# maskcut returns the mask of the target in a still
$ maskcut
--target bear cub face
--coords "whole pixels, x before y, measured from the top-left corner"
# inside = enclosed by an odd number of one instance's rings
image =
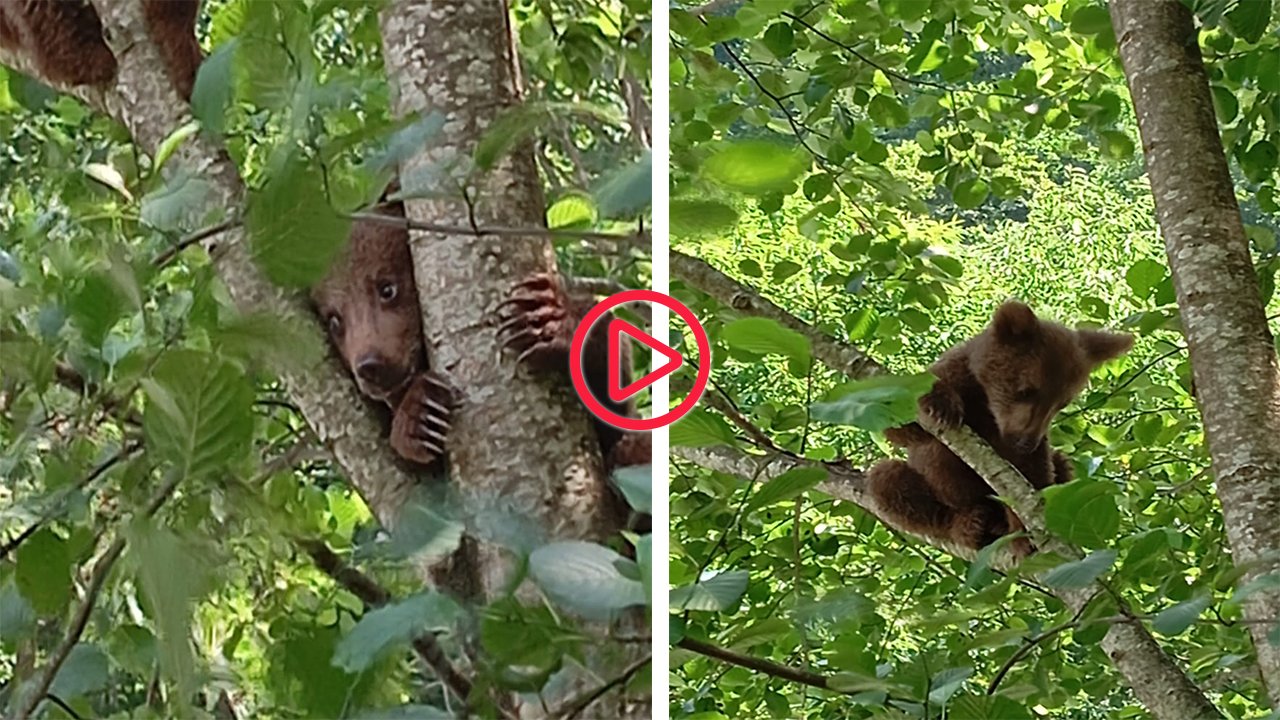
[[[999,307],[990,326],[974,339],[969,356],[969,368],[985,392],[990,411],[1004,440],[1020,450],[1028,451],[1040,444],[1047,435],[1049,425],[1054,416],[1084,389],[1090,372],[1106,361],[1124,355],[1132,347],[1132,336],[1093,330],[1073,330],[1059,324],[1039,319],[1026,304],[1010,300]]]
[[[349,245],[333,263],[328,275],[312,292],[312,298],[333,344],[364,395],[394,407],[414,377],[425,365],[420,309],[412,271],[412,260],[405,232],[401,229],[369,222],[357,222],[352,229]]]

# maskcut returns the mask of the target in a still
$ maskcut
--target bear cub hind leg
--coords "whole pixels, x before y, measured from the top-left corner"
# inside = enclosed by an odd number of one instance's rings
[[[903,461],[891,459],[879,462],[867,472],[868,488],[878,507],[896,527],[906,531],[941,539],[949,539],[956,514],[954,509],[941,501],[922,475]]]

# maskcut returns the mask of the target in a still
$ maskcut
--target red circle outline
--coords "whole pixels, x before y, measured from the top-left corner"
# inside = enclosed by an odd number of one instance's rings
[[[600,419],[624,430],[639,431],[650,431],[672,423],[685,415],[695,406],[708,384],[711,368],[711,354],[708,336],[692,311],[673,297],[653,290],[633,289],[610,296],[593,307],[584,317],[575,331],[570,348],[570,372],[574,387],[587,408]],[[687,397],[674,408],[662,414],[649,418],[633,418],[614,413],[597,400],[587,385],[582,367],[582,352],[589,330],[603,315],[619,305],[637,301],[658,303],[675,312],[690,327],[699,351],[698,368],[693,388]]]

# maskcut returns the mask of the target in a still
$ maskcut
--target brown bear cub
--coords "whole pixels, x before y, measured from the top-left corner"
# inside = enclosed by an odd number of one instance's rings
[[[407,229],[366,220],[354,223],[347,248],[332,264],[327,277],[312,290],[312,300],[333,344],[363,395],[392,409],[390,445],[401,458],[420,465],[432,465],[443,453],[455,394],[428,365]],[[517,284],[499,310],[500,334],[505,347],[519,353],[518,360],[541,371],[568,372],[570,341],[578,323],[594,303],[591,298],[571,298],[557,276],[538,275]],[[596,431],[608,468],[650,463],[650,439],[647,433],[625,433],[605,423],[596,422]],[[584,353],[585,375],[596,396],[604,398],[607,379],[607,322],[594,326]],[[403,218],[403,203],[386,203],[379,211]],[[613,406],[615,413],[628,414],[628,406]]]
[[[94,8],[88,0],[0,0],[0,47],[27,56],[45,81],[67,85],[104,86],[114,81],[118,63],[103,38],[102,24]],[[197,70],[203,57],[194,33],[199,4],[198,0],[144,0],[143,11],[148,34],[158,47],[171,82],[183,98],[189,101]]]
[[[1039,489],[1072,480],[1072,464],[1067,457],[1049,447],[1047,433],[1051,419],[1085,387],[1090,372],[1103,363],[1126,353],[1134,342],[1130,335],[1091,330],[1075,330],[1040,319],[1023,302],[1007,301],[998,308],[990,325],[976,336],[944,353],[929,369],[938,378],[931,390],[919,399],[919,413],[944,429],[967,424]],[[900,529],[973,549],[980,549],[1006,534],[1024,530],[1016,516],[994,497],[994,492],[982,478],[935,437],[915,423],[885,431],[889,441],[907,450],[907,461],[884,460],[868,471],[869,490],[888,521]],[[1016,555],[1025,556],[1034,549],[1026,538],[1017,538],[1012,547]]]

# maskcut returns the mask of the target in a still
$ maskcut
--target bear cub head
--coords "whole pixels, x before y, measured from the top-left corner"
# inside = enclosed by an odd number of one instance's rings
[[[358,221],[353,226],[347,248],[335,259],[326,278],[312,290],[312,300],[333,344],[364,395],[394,407],[414,377],[426,364],[421,318],[407,233],[404,229],[369,221]]]
[[[974,339],[970,357],[970,368],[986,395],[989,408],[1003,438],[1021,450],[1031,450],[1046,437],[1049,423],[1058,412],[1082,391],[1092,370],[1109,360],[1123,355],[1132,347],[1133,339],[1131,335],[1093,330],[1076,330],[1038,318],[1026,304],[1009,300],[998,308],[990,326]]]

